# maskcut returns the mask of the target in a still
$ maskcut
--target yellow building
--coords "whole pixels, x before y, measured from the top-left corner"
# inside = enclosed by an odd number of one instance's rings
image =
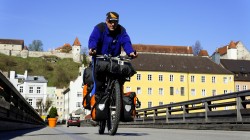
[[[235,91],[234,86],[234,74],[213,62],[207,57],[193,56],[171,55],[160,54],[146,53],[140,53],[137,59],[132,60],[132,63],[137,72],[131,79],[131,81],[125,83],[124,88],[125,91],[135,91],[138,97],[141,102],[141,108],[145,108],[155,106],[196,99],[216,95],[229,93]]]

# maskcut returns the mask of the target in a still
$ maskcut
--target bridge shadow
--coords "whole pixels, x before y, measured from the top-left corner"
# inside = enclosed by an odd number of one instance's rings
[[[141,136],[150,135],[147,133],[138,133],[134,132],[136,133],[117,133],[114,135],[123,136],[131,136],[129,137],[137,136]],[[108,133],[104,133],[103,135],[110,135]],[[95,133],[99,135],[101,134],[97,133]]]
[[[37,128],[22,129],[7,131],[0,131],[0,140],[7,140],[20,136],[24,135],[31,132],[40,130],[41,129],[46,128],[44,127],[39,127]]]
[[[33,134],[29,134],[28,133],[29,133],[41,130],[42,129],[47,128],[45,127],[40,127],[42,128],[37,128],[23,129],[19,130],[5,131],[0,131],[0,140],[8,140],[12,139],[16,137],[21,137],[25,135],[26,138],[27,137],[32,137],[47,136],[61,135],[65,134],[72,135],[79,135],[88,134],[86,133],[70,133],[62,131],[58,131],[57,129],[58,132],[62,132],[60,133],[45,133],[41,134],[43,133]],[[27,136],[26,134],[27,134],[28,134]]]
[[[144,133],[118,133],[115,135],[126,136],[141,136],[148,135],[150,134]]]

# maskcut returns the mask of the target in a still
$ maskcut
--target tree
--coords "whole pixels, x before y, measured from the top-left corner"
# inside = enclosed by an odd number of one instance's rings
[[[48,97],[45,103],[45,106],[44,107],[46,113],[51,106],[52,104],[52,102]]]
[[[82,52],[82,56],[83,60],[82,59],[82,64],[84,64],[84,66],[87,66],[89,62],[87,52],[87,48],[84,47],[81,52]]]
[[[203,49],[199,41],[197,41],[196,40],[195,45],[192,46],[193,50],[193,52],[194,56],[198,56],[199,52]]]
[[[30,43],[28,49],[31,51],[43,51],[43,46],[42,48],[43,44],[41,40],[33,40],[31,45]]]
[[[57,108],[52,106],[49,112],[49,117],[52,118],[56,118],[58,116],[57,109]]]

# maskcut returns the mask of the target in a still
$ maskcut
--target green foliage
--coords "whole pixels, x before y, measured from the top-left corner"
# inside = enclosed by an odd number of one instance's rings
[[[49,117],[52,118],[56,118],[58,116],[57,109],[57,108],[52,106],[49,112]]]
[[[68,59],[58,59],[54,57],[57,61],[52,63],[46,59],[38,58],[30,58],[32,57],[27,58],[23,58],[19,57],[9,56],[2,54],[0,54],[0,69],[3,71],[8,71],[6,72],[12,71],[16,71],[17,74],[23,74],[26,70],[28,71],[28,75],[36,76],[44,76],[48,81],[48,86],[53,86],[59,88],[67,87],[68,86],[70,81],[72,81],[76,79],[79,73],[79,68],[81,64],[75,62],[74,63],[72,59],[66,58]]]

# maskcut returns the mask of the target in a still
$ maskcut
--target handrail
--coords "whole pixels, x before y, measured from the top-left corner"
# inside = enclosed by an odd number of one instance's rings
[[[134,122],[130,122],[131,124],[135,123],[157,123],[161,122],[162,123],[250,123],[250,108],[246,106],[249,105],[250,101],[248,97],[250,98],[250,90],[241,91],[237,92],[214,96],[198,99],[170,104],[163,105],[142,109],[135,111],[137,112],[136,117]],[[229,109],[225,110],[226,107],[229,107]],[[128,124],[130,123],[125,123]]]
[[[8,78],[4,76],[2,72],[0,70],[0,120],[3,120],[4,122],[8,122],[8,128],[1,127],[0,130],[13,129],[16,127],[16,129],[21,129],[21,127],[25,127],[25,124],[29,125],[29,128],[31,125],[38,126],[43,126],[46,124],[43,120],[33,108],[24,98],[17,90],[13,85],[8,79]],[[10,127],[14,126],[13,127],[13,128]]]

